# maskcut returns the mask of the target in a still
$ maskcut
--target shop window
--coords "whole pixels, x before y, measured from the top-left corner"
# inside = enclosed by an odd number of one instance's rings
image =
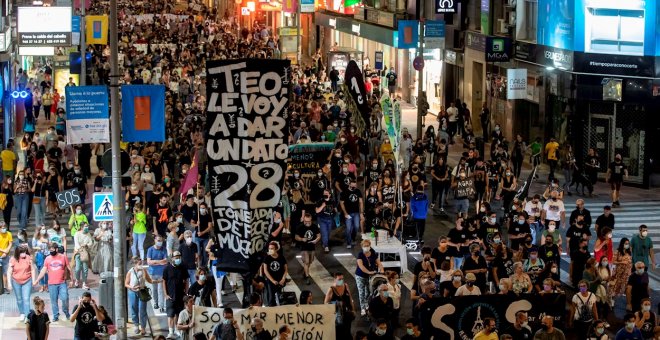
[[[537,32],[538,5],[538,0],[524,0],[523,4],[525,16],[526,20],[524,28],[525,32],[526,40],[534,41],[536,40]]]

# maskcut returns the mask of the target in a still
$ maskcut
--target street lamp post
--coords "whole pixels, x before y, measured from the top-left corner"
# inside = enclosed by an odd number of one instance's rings
[[[114,267],[114,307],[118,339],[127,339],[126,323],[127,309],[126,290],[124,284],[126,253],[126,235],[123,224],[124,214],[122,198],[121,171],[120,126],[119,97],[118,44],[117,0],[110,0],[110,51],[110,87],[111,109],[111,137],[112,171],[113,213],[113,219],[114,249],[113,253]]]

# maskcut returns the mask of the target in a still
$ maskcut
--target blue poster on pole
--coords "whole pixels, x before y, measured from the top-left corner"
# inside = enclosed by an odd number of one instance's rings
[[[161,85],[123,85],[121,88],[122,100],[122,141],[127,142],[161,142],[165,141],[165,86]]]
[[[375,69],[380,70],[384,69],[383,68],[383,52],[381,51],[376,51],[375,54],[375,61],[374,65]]]
[[[109,137],[108,91],[106,86],[66,86],[65,93],[67,117],[66,121],[67,129],[67,143],[72,144],[95,143],[106,143],[110,142]]]

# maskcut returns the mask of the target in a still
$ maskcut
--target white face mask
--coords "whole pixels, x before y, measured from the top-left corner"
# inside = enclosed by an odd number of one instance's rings
[[[189,245],[192,243],[192,238],[190,237],[186,237],[185,240],[186,244]]]
[[[367,247],[363,247],[362,249],[364,253],[366,253],[370,251],[371,250],[370,246],[365,246]]]

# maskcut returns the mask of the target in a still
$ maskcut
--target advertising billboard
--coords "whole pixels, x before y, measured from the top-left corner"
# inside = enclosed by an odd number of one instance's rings
[[[660,34],[656,34],[656,22],[658,18],[658,0],[628,0],[624,1],[608,0],[538,0],[538,9],[537,43],[541,45],[587,53],[641,56],[655,56],[660,55]]]
[[[18,7],[17,23],[18,41],[19,46],[71,46],[72,21],[72,7]]]

